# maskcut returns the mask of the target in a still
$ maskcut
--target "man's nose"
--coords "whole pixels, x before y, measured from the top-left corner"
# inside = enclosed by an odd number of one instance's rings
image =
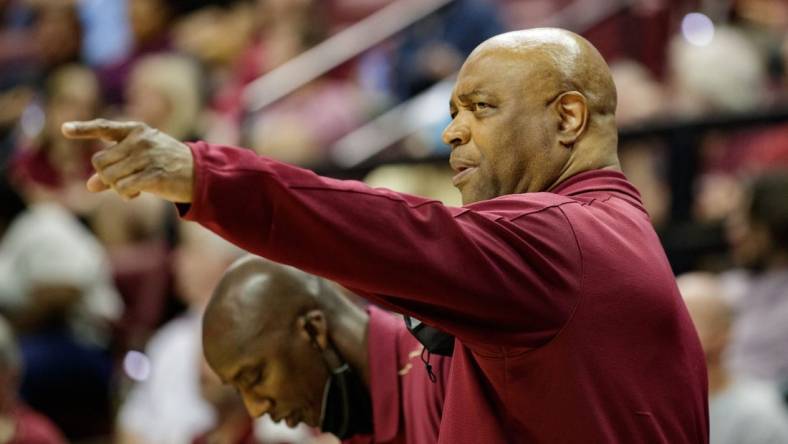
[[[457,147],[465,144],[469,141],[470,135],[470,131],[467,125],[457,118],[455,118],[444,130],[442,136],[443,142],[448,145],[453,149]]]
[[[249,415],[254,418],[260,417],[271,410],[274,404],[273,401],[267,398],[260,398],[252,394],[246,393],[242,393],[242,397],[244,405]]]

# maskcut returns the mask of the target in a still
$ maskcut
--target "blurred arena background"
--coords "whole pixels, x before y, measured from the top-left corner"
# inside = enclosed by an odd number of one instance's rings
[[[101,147],[60,137],[61,122],[101,117],[142,120],[183,140],[199,139],[244,147],[330,175],[435,198],[459,206],[440,133],[449,121],[448,101],[453,79],[465,56],[480,42],[503,31],[538,26],[559,26],[581,33],[597,46],[610,65],[617,85],[621,159],[626,176],[638,187],[676,274],[703,272],[701,281],[687,281],[686,292],[710,295],[732,310],[730,326],[710,329],[719,347],[707,352],[710,369],[774,387],[774,404],[757,387],[746,392],[769,415],[783,416],[777,396],[788,397],[788,151],[788,3],[783,0],[183,0],[0,0],[0,313],[5,320],[0,323],[0,443],[57,442],[96,443],[229,443],[333,442],[305,428],[293,430],[262,420],[251,424],[235,394],[222,388],[200,361],[199,314],[222,270],[241,253],[201,228],[180,223],[171,205],[143,196],[127,204],[113,194],[89,194],[83,184],[91,172],[90,155]]]

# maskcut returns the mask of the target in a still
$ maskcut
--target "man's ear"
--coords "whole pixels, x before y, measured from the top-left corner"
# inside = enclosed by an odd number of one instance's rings
[[[562,93],[555,101],[555,108],[558,118],[558,130],[557,135],[559,143],[564,146],[571,148],[583,133],[587,127],[588,117],[588,110],[586,98],[580,92],[574,91]]]
[[[328,344],[328,328],[325,313],[321,310],[316,309],[308,311],[304,316],[299,317],[297,326],[299,335],[302,339],[307,341],[320,350],[325,350]]]

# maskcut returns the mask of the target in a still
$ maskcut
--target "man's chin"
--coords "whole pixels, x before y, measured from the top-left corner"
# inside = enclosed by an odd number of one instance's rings
[[[471,189],[467,191],[461,191],[461,197],[463,206],[464,205],[472,204],[486,199],[480,197],[478,193],[472,191]]]

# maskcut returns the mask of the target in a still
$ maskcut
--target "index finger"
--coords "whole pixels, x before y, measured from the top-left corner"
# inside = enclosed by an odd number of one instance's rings
[[[100,139],[117,142],[123,140],[133,131],[144,127],[144,124],[140,122],[126,122],[114,121],[103,119],[96,119],[89,121],[73,121],[64,123],[61,128],[62,133],[66,138],[73,139]]]

